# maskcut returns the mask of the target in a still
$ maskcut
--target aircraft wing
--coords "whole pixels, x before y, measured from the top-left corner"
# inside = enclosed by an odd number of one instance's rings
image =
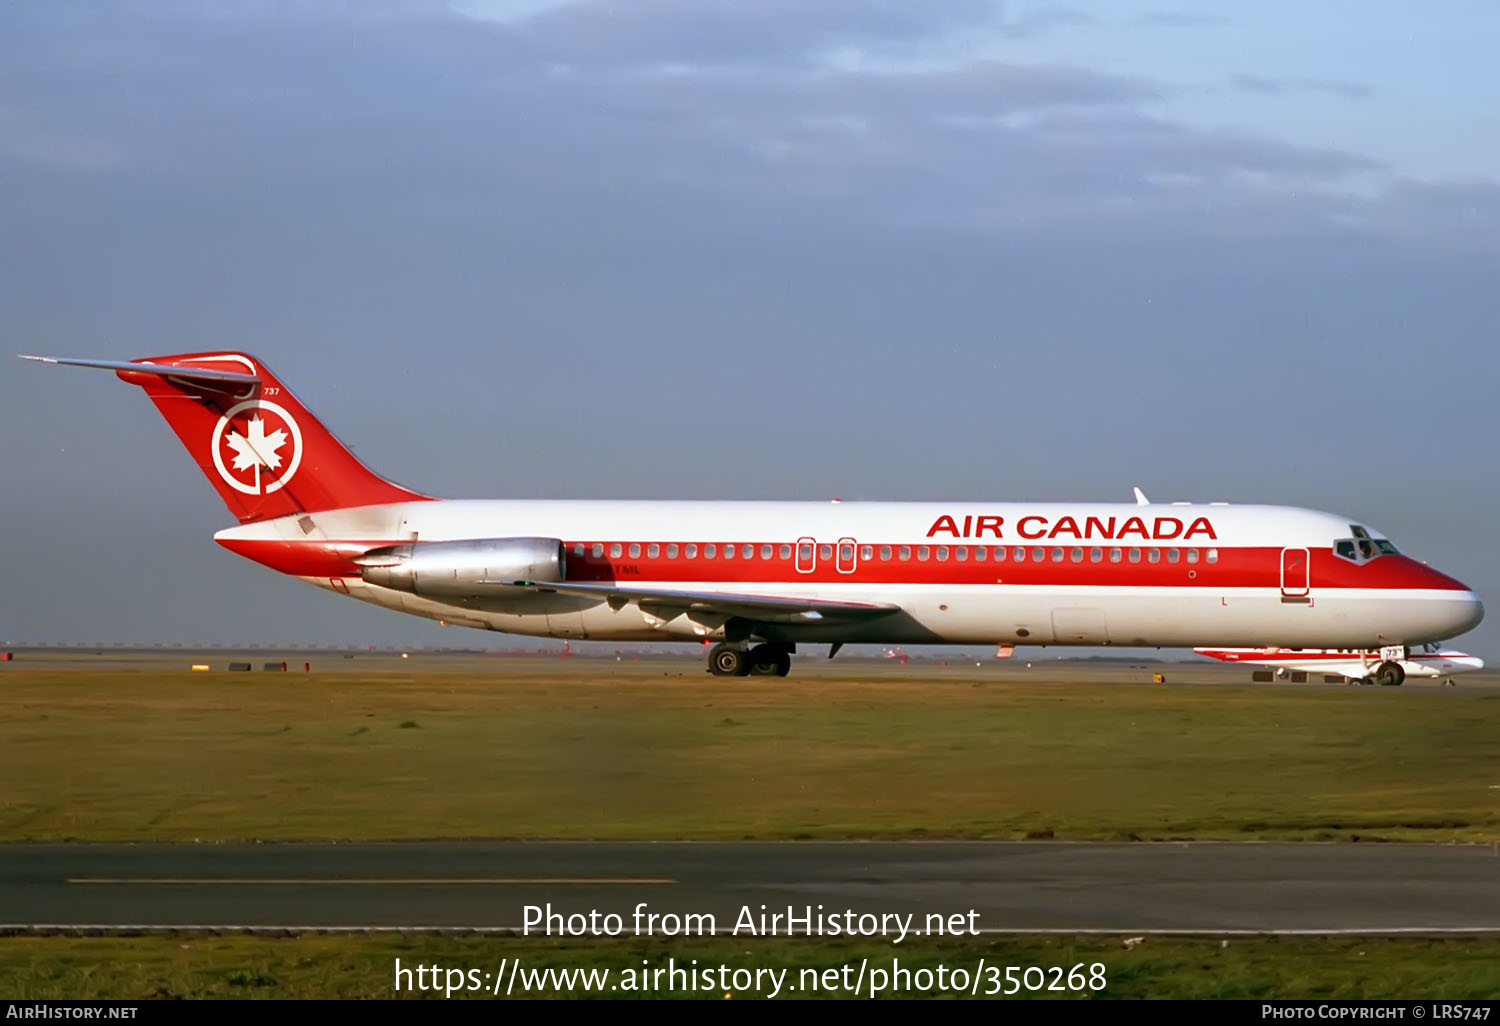
[[[720,592],[675,591],[609,583],[558,582],[525,582],[523,586],[536,591],[599,598],[617,609],[634,602],[651,615],[665,619],[686,613],[698,615],[706,614],[778,623],[843,622],[868,620],[898,612],[901,606],[892,604],[754,595]]]

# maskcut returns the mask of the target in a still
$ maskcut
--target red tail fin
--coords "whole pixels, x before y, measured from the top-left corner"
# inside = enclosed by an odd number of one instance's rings
[[[56,361],[113,368],[121,379],[144,389],[231,511],[242,522],[338,508],[422,500],[429,498],[384,480],[363,466],[281,383],[259,360],[239,352],[207,352],[172,355],[119,364],[102,361]]]

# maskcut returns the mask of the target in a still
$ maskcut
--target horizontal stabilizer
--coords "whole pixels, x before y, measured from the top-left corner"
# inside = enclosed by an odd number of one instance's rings
[[[247,384],[259,384],[262,380],[258,375],[205,368],[198,368],[139,362],[62,358],[28,355],[20,355],[21,359],[57,365],[68,365],[180,378],[188,380],[218,381]]]

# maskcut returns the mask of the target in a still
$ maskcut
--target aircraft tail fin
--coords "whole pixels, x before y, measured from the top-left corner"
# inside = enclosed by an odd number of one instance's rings
[[[27,356],[22,358],[48,363],[114,370],[120,379],[143,388],[233,514],[241,523],[338,508],[424,500],[430,498],[383,479],[366,468],[260,361],[244,353],[224,351],[180,354],[132,361],[115,361]]]

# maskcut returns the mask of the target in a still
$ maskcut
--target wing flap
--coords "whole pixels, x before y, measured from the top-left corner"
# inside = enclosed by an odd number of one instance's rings
[[[856,621],[876,618],[898,612],[901,607],[891,604],[715,592],[698,592],[646,588],[608,583],[558,582],[524,582],[523,586],[537,591],[597,598],[617,609],[634,602],[651,615],[665,619],[684,614],[709,614],[728,617],[738,617],[765,622],[794,623]]]

